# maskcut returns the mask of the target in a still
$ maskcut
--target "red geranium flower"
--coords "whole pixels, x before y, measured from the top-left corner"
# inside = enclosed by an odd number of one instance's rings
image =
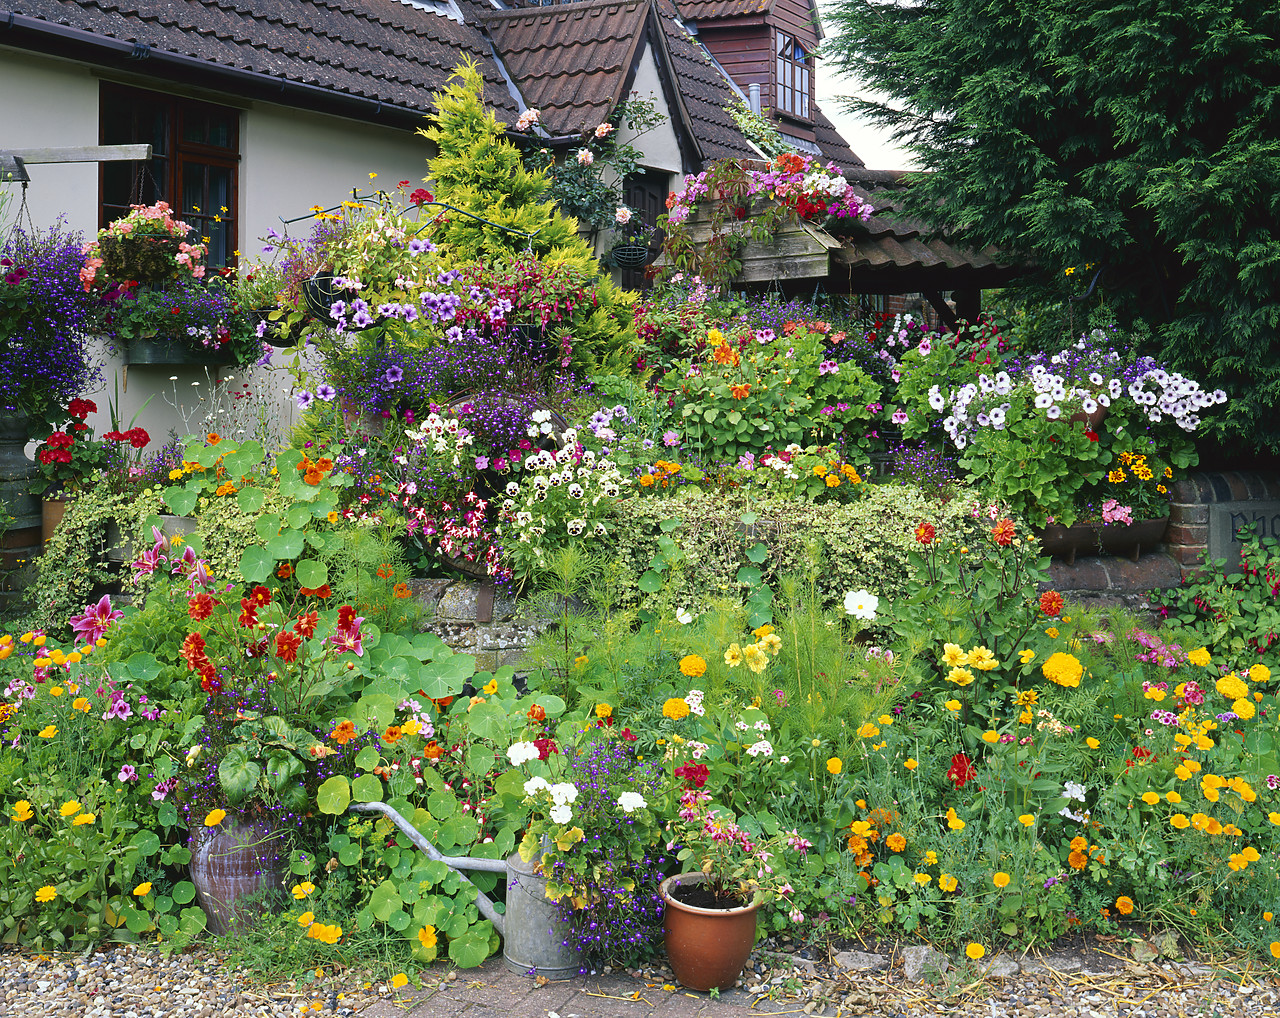
[[[559,752],[555,742],[550,738],[545,737],[534,740],[534,744],[538,751],[540,760],[547,760],[551,754]]]
[[[968,756],[962,752],[955,754],[952,758],[950,767],[946,773],[946,778],[953,783],[955,788],[959,789],[976,777],[976,769]]]
[[[707,765],[701,764],[688,763],[674,769],[674,775],[685,780],[688,787],[703,788],[709,776],[709,769]]]

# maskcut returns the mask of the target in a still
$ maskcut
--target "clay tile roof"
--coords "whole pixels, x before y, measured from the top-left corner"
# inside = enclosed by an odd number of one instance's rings
[[[486,101],[513,118],[519,113],[479,31],[441,15],[392,0],[220,0],[9,0],[8,6],[17,14],[116,40],[139,43],[157,53],[171,53],[206,62],[213,73],[220,69],[255,72],[426,113],[431,107],[431,92],[444,86],[455,65],[468,54],[479,63],[486,80]],[[144,58],[136,64],[142,72],[149,68]]]
[[[903,185],[903,174],[898,171],[876,171],[863,169],[846,174],[859,196],[876,209],[866,224],[851,224],[834,256],[849,269],[877,271],[888,274],[906,271],[916,276],[922,273],[941,278],[945,276],[958,284],[966,277],[983,281],[980,285],[1000,285],[1022,272],[1022,267],[1002,258],[999,251],[989,247],[979,251],[954,244],[926,222],[898,211],[900,190]]]
[[[773,0],[676,0],[681,16],[689,20],[695,21],[726,17],[738,17],[766,13],[773,7]]]
[[[732,107],[740,97],[729,85],[703,49],[681,26],[673,0],[656,0],[674,73],[677,77],[683,103],[692,121],[692,129],[701,149],[704,162],[725,158],[759,158],[760,154],[743,135],[726,109]]]
[[[594,127],[606,119],[623,94],[649,11],[649,0],[616,0],[524,8],[479,15],[511,78],[529,106],[541,110],[541,125],[552,135],[571,135]]]

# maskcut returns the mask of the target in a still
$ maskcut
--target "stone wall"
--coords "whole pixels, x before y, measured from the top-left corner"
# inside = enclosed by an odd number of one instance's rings
[[[554,624],[554,618],[534,613],[528,606],[496,593],[491,583],[459,579],[413,579],[408,581],[417,599],[428,611],[428,617],[419,627],[424,631],[436,634],[456,652],[474,654],[478,671],[491,671],[504,666],[518,667],[525,650],[539,635]]]

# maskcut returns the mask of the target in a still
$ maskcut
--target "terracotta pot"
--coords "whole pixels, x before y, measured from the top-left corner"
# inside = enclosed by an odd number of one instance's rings
[[[660,892],[665,904],[664,925],[665,942],[669,960],[678,982],[691,989],[703,991],[730,989],[740,975],[755,943],[757,903],[727,908],[705,908],[683,903],[672,896],[672,891],[682,886],[704,883],[707,876],[699,871],[672,876],[661,883]]]
[[[1096,432],[1108,413],[1108,407],[1099,405],[1092,413],[1086,413],[1082,411],[1072,414],[1067,420],[1073,423],[1084,423],[1087,429]]]
[[[41,535],[43,544],[47,544],[53,536],[64,515],[68,502],[64,499],[45,499],[42,503]]]
[[[285,834],[264,824],[234,821],[230,816],[214,829],[197,825],[191,836],[190,876],[197,893],[198,900],[208,919],[207,929],[218,936],[228,933],[235,924],[251,922],[257,911],[246,905],[245,899],[281,889],[284,883],[287,866]]]

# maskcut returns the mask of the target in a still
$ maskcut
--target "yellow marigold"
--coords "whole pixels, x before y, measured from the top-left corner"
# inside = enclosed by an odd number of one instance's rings
[[[1057,639],[1059,635],[1059,630],[1055,627],[1048,627],[1043,631],[1052,639]]]
[[[1189,652],[1188,657],[1188,662],[1199,667],[1207,667],[1210,663],[1211,657],[1206,647],[1202,646]]]
[[[1005,888],[1010,882],[1011,878],[1009,874],[1002,871],[994,874],[992,879],[994,885],[998,888]]]
[[[680,662],[680,669],[681,673],[690,678],[697,678],[705,674],[707,666],[706,661],[698,655],[690,654],[682,658]]]
[[[92,813],[80,813],[72,822],[73,826],[80,826],[92,824],[96,821],[96,814]]]
[[[596,717],[600,719],[606,719],[611,717],[613,712],[612,706],[606,703],[601,703],[596,705],[594,712]]]
[[[968,663],[970,667],[984,671],[990,671],[999,667],[999,663],[991,650],[983,646],[978,646],[968,652]]]
[[[72,800],[64,802],[59,811],[63,817],[69,817],[81,811],[82,806],[78,801]]]
[[[20,799],[14,804],[11,819],[15,822],[22,823],[32,818],[34,815],[30,802],[24,799]]]
[[[1134,904],[1131,898],[1127,896],[1121,896],[1116,900],[1115,905],[1117,912],[1126,916],[1131,914],[1134,909]]]
[[[1232,700],[1240,699],[1248,695],[1248,685],[1234,673],[1230,673],[1219,678],[1215,685],[1216,690],[1225,697]]]
[[[1256,710],[1254,704],[1251,700],[1244,698],[1236,699],[1232,704],[1232,711],[1242,720],[1246,721],[1251,719],[1255,716]]]
[[[673,720],[679,720],[688,716],[690,712],[688,705],[684,699],[674,698],[670,698],[665,701],[663,708],[663,715]]]
[[[1015,705],[1022,707],[1028,707],[1036,705],[1038,701],[1038,691],[1033,689],[1028,690],[1022,690],[1018,692],[1015,698]]]
[[[841,759],[837,757],[832,757],[827,760],[826,765],[826,769],[830,774],[837,775],[841,773],[843,766]]]
[[[1252,666],[1249,670],[1248,674],[1250,680],[1256,683],[1264,683],[1268,681],[1271,676],[1270,668],[1260,663]]]
[[[48,885],[43,885],[36,893],[35,898],[37,902],[45,903],[50,901],[57,897],[58,892],[55,887]]]
[[[1045,677],[1055,683],[1065,687],[1078,687],[1083,673],[1083,668],[1079,660],[1073,655],[1061,652],[1054,652],[1041,668]]]
[[[885,841],[886,846],[891,852],[900,853],[906,848],[906,841],[905,836],[900,833],[896,832],[887,837]]]
[[[974,675],[967,668],[954,667],[946,677],[946,681],[952,682],[958,686],[964,687],[970,684],[974,681]]]
[[[958,885],[957,879],[952,875],[944,873],[939,875],[938,882],[939,888],[945,892],[950,893],[955,891]]]
[[[1084,869],[1088,862],[1088,857],[1085,853],[1078,851],[1072,851],[1068,857],[1068,862],[1071,868],[1078,870]]]
[[[913,878],[915,883],[922,886],[927,885],[931,880],[931,875],[926,873],[916,873]]]

